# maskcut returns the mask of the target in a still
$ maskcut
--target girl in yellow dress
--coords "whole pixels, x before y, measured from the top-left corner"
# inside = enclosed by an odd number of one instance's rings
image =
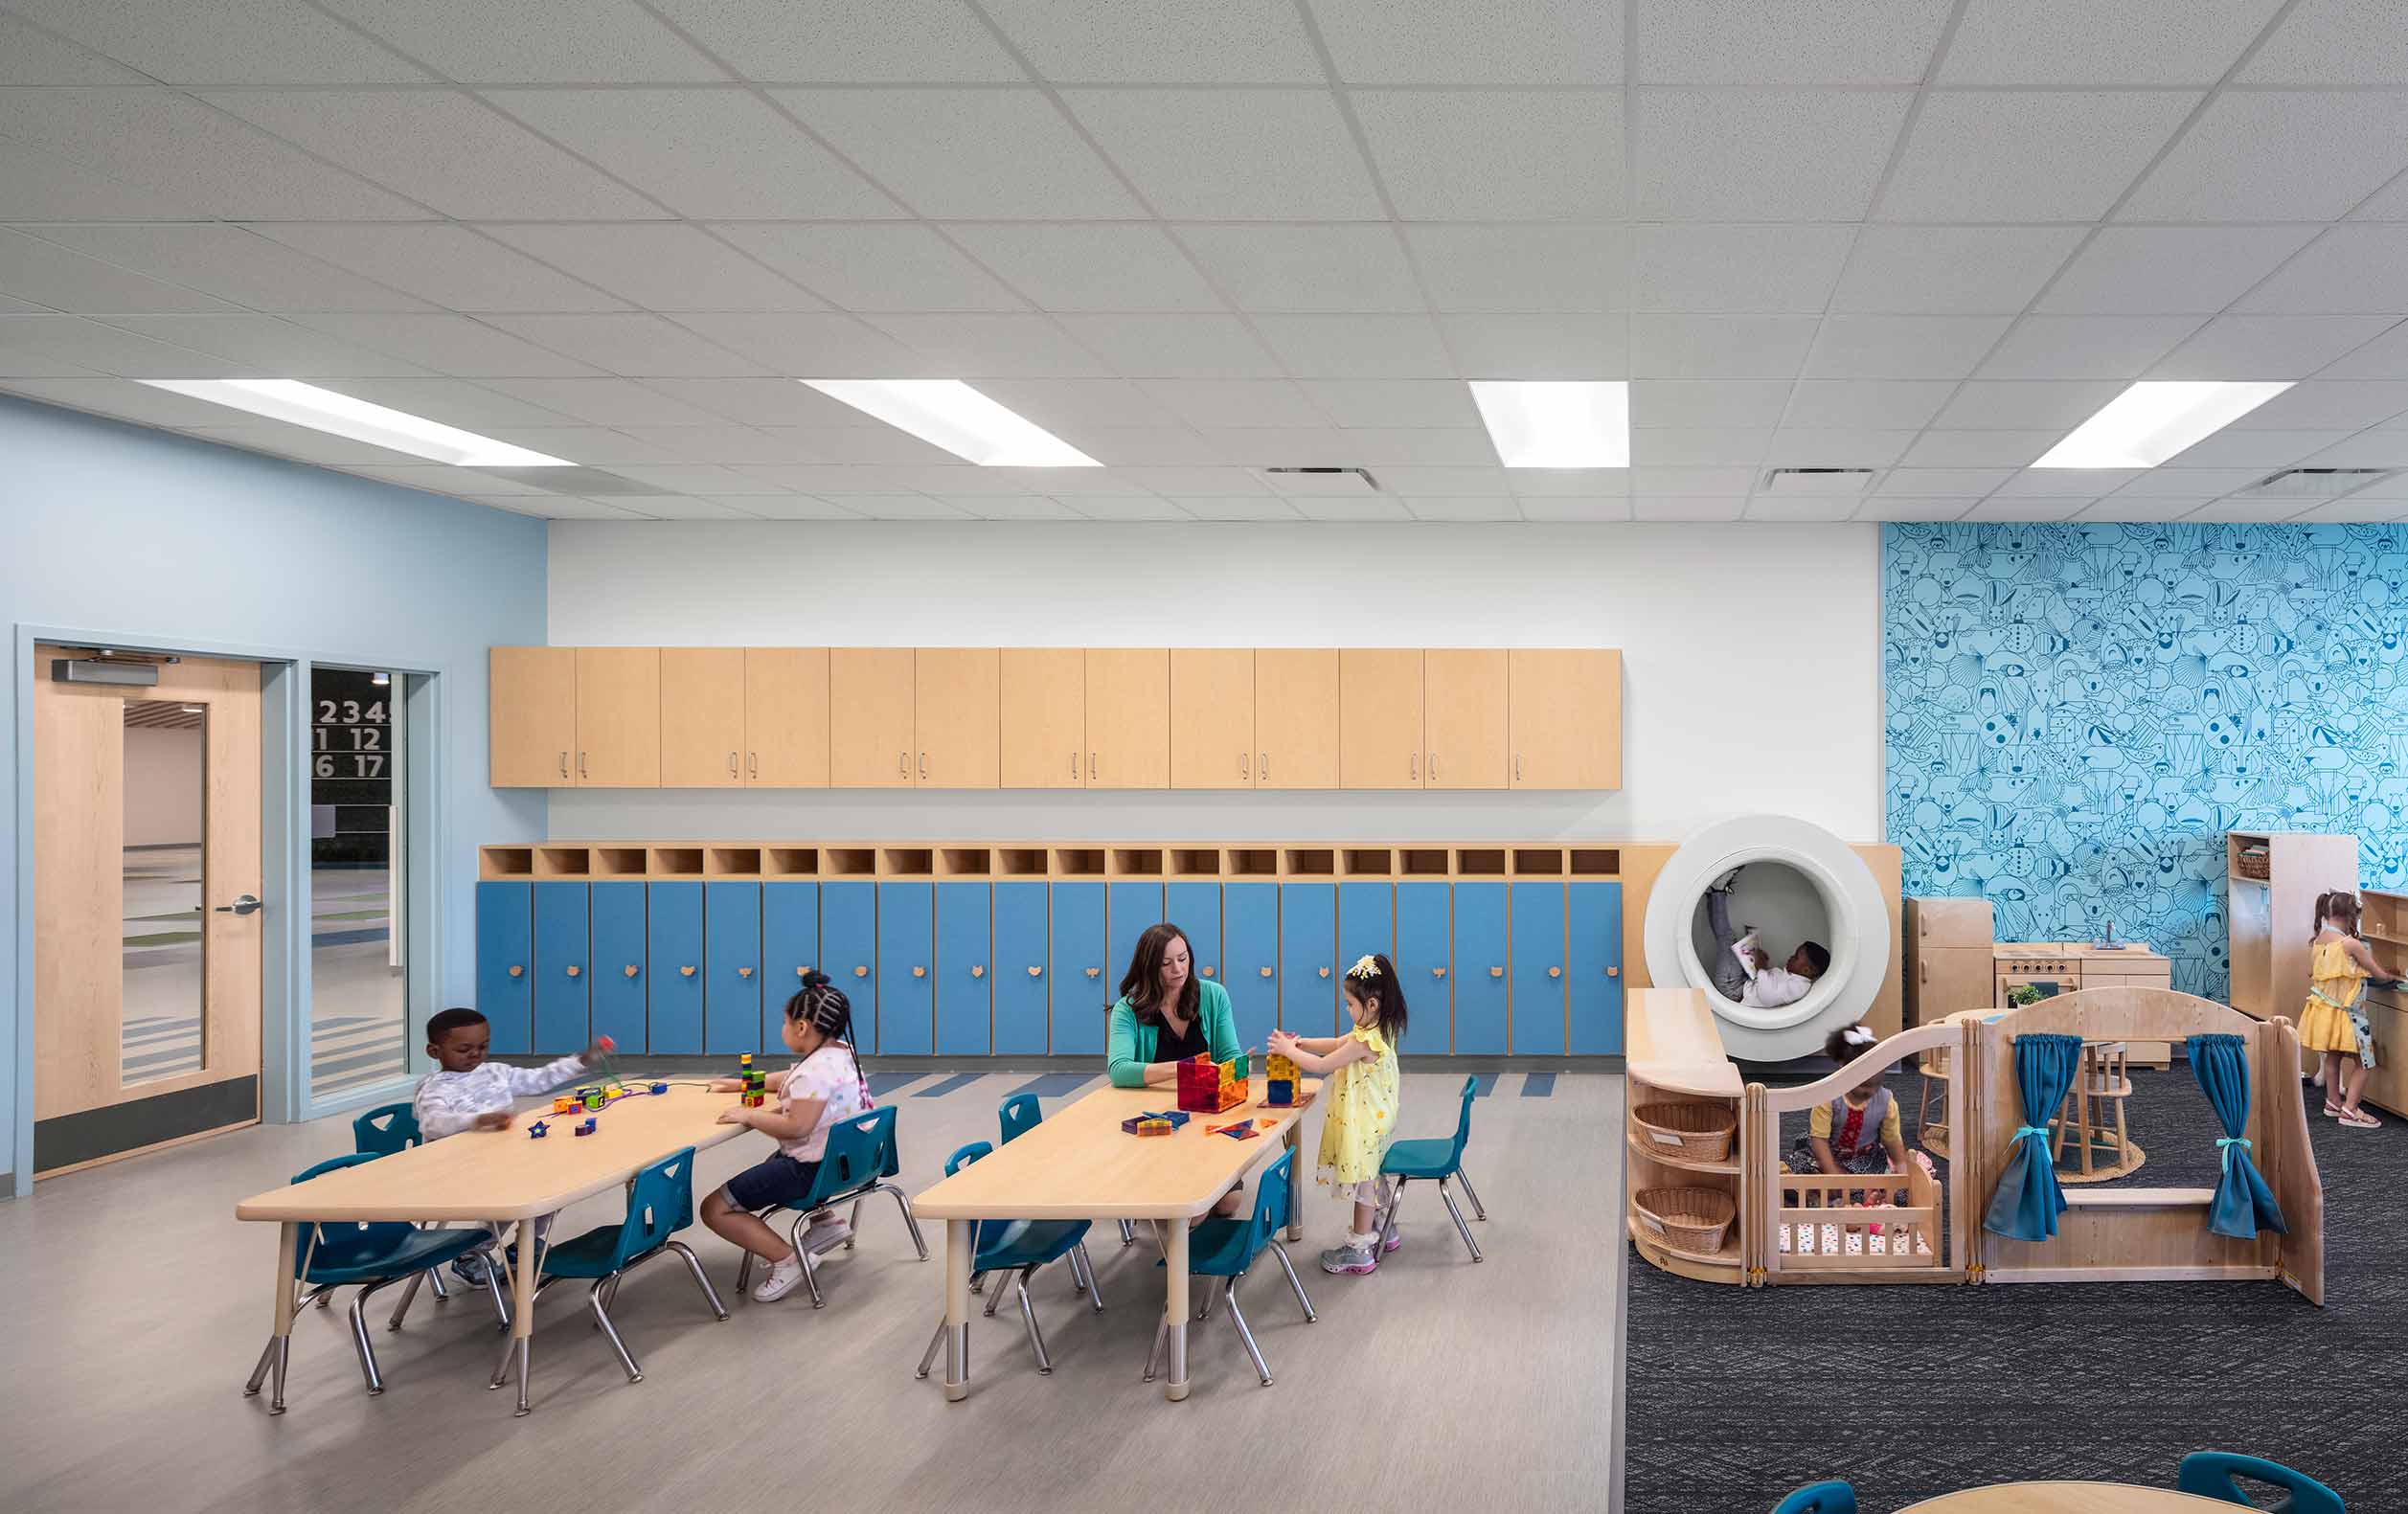
[[[1354,1028],[1344,1037],[1301,1038],[1280,1029],[1270,1034],[1269,1049],[1326,1079],[1321,1095],[1325,1115],[1318,1158],[1318,1181],[1335,1186],[1337,1197],[1353,1200],[1352,1226],[1344,1245],[1322,1252],[1323,1270],[1334,1274],[1371,1274],[1381,1253],[1379,1216],[1389,1198],[1378,1169],[1396,1130],[1399,1099],[1398,1045],[1406,1028],[1406,1005],[1397,970],[1385,955],[1361,957],[1344,976],[1344,996]]]
[[[2382,1122],[2358,1105],[2375,1053],[2363,1002],[2367,979],[2382,976],[2367,945],[2357,938],[2360,905],[2353,893],[2336,891],[2322,897],[2317,908],[2324,924],[2312,941],[2310,960],[2311,985],[2298,1028],[2303,1047],[2323,1053],[2321,1065],[2326,1091],[2325,1114],[2352,1128],[2378,1128]]]

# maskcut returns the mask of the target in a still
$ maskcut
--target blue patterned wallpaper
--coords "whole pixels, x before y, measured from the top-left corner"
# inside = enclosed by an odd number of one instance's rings
[[[2359,835],[2363,887],[2399,888],[2408,876],[2408,527],[2346,525],[2302,527],[2157,524],[1897,524],[1883,528],[1883,606],[1888,832],[1903,849],[1906,894],[1990,897],[1999,940],[2094,939],[2112,919],[2120,937],[2147,941],[2173,960],[2174,987],[2222,1002],[2227,985],[2224,831],[2256,827]]]

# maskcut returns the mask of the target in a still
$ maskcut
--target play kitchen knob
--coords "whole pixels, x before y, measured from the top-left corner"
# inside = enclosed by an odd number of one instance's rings
[[[261,900],[253,895],[246,893],[239,896],[230,905],[217,907],[216,913],[230,913],[239,915],[248,915],[258,912],[262,906]]]

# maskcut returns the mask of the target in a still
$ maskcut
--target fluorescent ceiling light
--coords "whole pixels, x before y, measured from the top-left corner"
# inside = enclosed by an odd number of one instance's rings
[[[480,467],[575,467],[572,463],[291,379],[224,379],[192,380],[149,379],[146,385],[444,463]]]
[[[2153,468],[2292,386],[2287,382],[2152,381],[2134,383],[2031,465],[2036,468],[2091,469]]]
[[[1472,381],[1467,383],[1504,465],[1511,468],[1589,469],[1628,467],[1628,384],[1621,381]]]
[[[1100,463],[960,380],[803,379],[806,386],[982,466],[1038,467],[1101,466]]]

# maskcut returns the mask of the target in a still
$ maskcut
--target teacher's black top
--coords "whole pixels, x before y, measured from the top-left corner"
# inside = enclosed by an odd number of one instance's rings
[[[1203,1018],[1200,1013],[1189,1025],[1183,1036],[1173,1031],[1170,1018],[1164,1017],[1158,1029],[1154,1059],[1158,1062],[1186,1060],[1210,1053],[1210,1044],[1204,1028]]]

